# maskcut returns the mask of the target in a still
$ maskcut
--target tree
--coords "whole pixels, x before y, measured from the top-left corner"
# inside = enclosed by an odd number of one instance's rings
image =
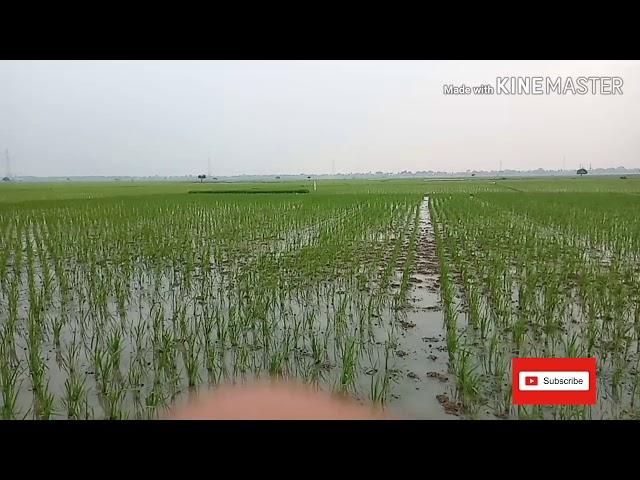
[[[201,184],[205,178],[206,180],[206,175],[202,174],[201,174],[196,178],[200,179]]]
[[[586,169],[582,168],[581,168],[577,170],[577,174],[581,176],[582,176],[588,173]]]

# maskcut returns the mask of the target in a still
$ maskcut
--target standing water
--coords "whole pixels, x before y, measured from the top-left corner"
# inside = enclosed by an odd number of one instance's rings
[[[453,399],[454,382],[453,377],[448,374],[448,355],[446,346],[443,313],[441,308],[439,295],[440,283],[439,267],[436,252],[434,231],[429,210],[429,198],[425,196],[420,208],[420,229],[417,249],[416,268],[410,280],[411,284],[408,307],[401,312],[401,323],[403,327],[396,353],[398,358],[398,366],[403,376],[394,390],[395,395],[389,403],[389,412],[417,419],[451,419],[456,417],[446,413],[437,397]]]

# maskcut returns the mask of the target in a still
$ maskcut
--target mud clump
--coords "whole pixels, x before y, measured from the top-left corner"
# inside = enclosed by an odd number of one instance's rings
[[[448,377],[442,373],[431,371],[432,372],[427,372],[426,376],[430,378],[435,378],[442,382],[446,382],[448,381]]]
[[[401,320],[403,321],[400,321],[401,326],[405,329],[413,328],[417,325],[415,323],[407,321]]]
[[[436,396],[436,398],[443,407],[445,411],[445,413],[453,415],[460,416],[462,412],[462,402],[457,402],[451,401],[447,394],[441,394]]]
[[[433,342],[433,343],[441,341],[440,340],[440,339],[436,337],[422,337],[422,340],[425,342]]]

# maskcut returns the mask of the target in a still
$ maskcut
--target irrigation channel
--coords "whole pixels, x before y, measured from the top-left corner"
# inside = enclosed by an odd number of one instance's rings
[[[438,260],[436,255],[435,236],[429,210],[429,198],[425,197],[420,208],[420,235],[418,244],[416,269],[411,279],[411,288],[409,294],[409,306],[405,311],[406,315],[402,321],[402,329],[396,353],[400,372],[407,376],[407,380],[398,382],[388,406],[391,412],[395,410],[403,412],[413,418],[430,419],[455,419],[460,413],[460,405],[455,402],[455,378],[448,373],[448,355],[445,336],[444,319],[439,295],[440,283]]]

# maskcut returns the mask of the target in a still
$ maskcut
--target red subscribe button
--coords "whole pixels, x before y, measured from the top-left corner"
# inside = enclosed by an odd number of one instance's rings
[[[512,363],[512,400],[514,405],[592,405],[596,403],[596,358],[513,358]]]

